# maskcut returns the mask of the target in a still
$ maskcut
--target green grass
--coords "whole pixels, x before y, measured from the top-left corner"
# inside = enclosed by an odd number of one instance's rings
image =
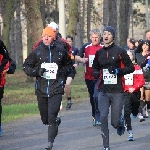
[[[37,102],[35,94],[34,86],[34,82],[27,82],[27,77],[20,66],[16,70],[15,74],[11,75],[12,74],[7,75],[6,79],[6,83],[5,88],[4,97],[2,100],[3,113],[2,114],[2,123],[11,121],[28,116],[34,115],[35,114],[39,114],[39,111],[37,106]],[[89,99],[87,90],[84,79],[84,68],[81,64],[81,66],[77,67],[77,73],[72,83],[72,89],[71,93],[72,95],[72,99],[73,103],[77,103],[83,100],[85,100]],[[63,99],[63,106],[67,105],[66,104],[66,99],[64,94]]]
[[[9,122],[25,117],[30,116],[36,114],[40,113],[39,112],[38,107],[36,103],[29,103],[25,104],[20,104],[4,105],[3,107],[2,122],[4,123]]]

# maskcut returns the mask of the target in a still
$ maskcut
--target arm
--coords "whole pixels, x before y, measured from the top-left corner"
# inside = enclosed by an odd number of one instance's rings
[[[95,59],[94,57],[92,68],[93,68],[93,75],[95,79],[98,79],[100,76],[100,65],[98,61],[98,50],[95,55]]]
[[[33,77],[37,77],[41,75],[39,75],[39,71],[41,64],[41,62],[37,62],[37,57],[35,51],[32,51],[29,55],[25,60],[24,64],[23,65],[23,69],[25,73],[29,76]]]
[[[122,50],[122,53],[120,55],[121,63],[122,65],[120,69],[119,68],[119,72],[118,75],[122,75],[120,76],[134,72],[135,69],[134,66],[127,53],[125,50]]]

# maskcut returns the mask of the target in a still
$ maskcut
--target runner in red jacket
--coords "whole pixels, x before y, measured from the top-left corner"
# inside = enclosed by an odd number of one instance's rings
[[[125,82],[124,89],[125,93],[124,100],[124,114],[125,122],[129,136],[128,139],[128,141],[134,141],[132,128],[131,123],[131,116],[130,118],[131,113],[133,114],[133,118],[136,118],[137,114],[138,115],[140,103],[140,95],[141,97],[140,89],[145,83],[144,76],[141,67],[139,65],[135,64],[134,66],[135,70],[134,72],[126,75],[124,75]],[[127,51],[128,54],[131,60],[133,60],[133,56],[131,52],[129,51]],[[139,116],[140,120],[140,122],[144,121],[145,119]]]

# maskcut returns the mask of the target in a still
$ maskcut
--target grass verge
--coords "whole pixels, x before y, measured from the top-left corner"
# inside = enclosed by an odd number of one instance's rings
[[[29,116],[40,113],[39,112],[37,102],[34,90],[34,82],[27,82],[27,77],[23,71],[21,67],[17,67],[15,74],[12,75],[8,74],[6,78],[6,82],[7,80],[5,87],[4,97],[2,100],[3,113],[2,114],[2,123],[14,121],[21,118],[28,116]],[[81,64],[76,70],[77,70],[77,74],[76,74],[75,78],[72,83],[72,92],[71,90],[72,99],[73,103],[77,103],[83,100],[89,99],[87,90],[84,79],[84,68]],[[63,106],[66,106],[66,99],[64,94],[63,99]]]

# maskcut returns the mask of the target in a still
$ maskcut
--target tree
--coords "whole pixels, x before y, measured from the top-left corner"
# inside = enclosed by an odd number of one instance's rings
[[[10,32],[11,18],[13,17],[14,11],[14,7],[13,6],[14,0],[7,0],[5,4],[6,4],[5,7],[5,11],[4,9],[5,13],[3,17],[3,30],[2,37],[5,44],[8,49],[9,52],[9,38]]]
[[[76,32],[77,26],[78,21],[79,23],[79,19],[78,4],[78,0],[70,0],[69,3],[69,22],[67,28],[67,35],[71,35],[73,38],[74,40],[76,33],[77,35],[77,30]]]
[[[29,24],[31,37],[32,39],[32,44],[36,43],[41,37],[42,32],[43,28],[43,23],[40,10],[39,1],[35,0],[25,0],[25,6],[27,13],[27,19]]]
[[[130,18],[131,12],[132,4],[131,0],[120,0],[120,5],[119,9],[120,7],[119,15],[120,13],[119,22],[119,36],[120,34],[119,38],[120,36],[119,40],[120,38],[119,44],[120,46],[124,46],[126,45],[126,41],[128,37],[129,33]]]

